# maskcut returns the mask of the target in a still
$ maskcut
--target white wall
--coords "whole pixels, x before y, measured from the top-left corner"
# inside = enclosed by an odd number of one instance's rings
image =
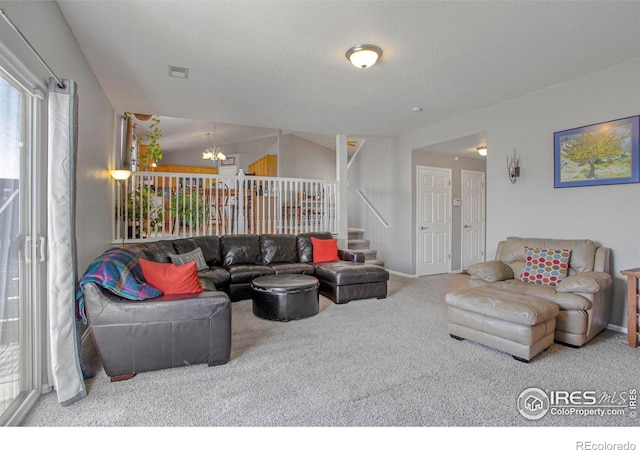
[[[266,154],[277,154],[277,137],[269,137],[241,142],[219,145],[227,157],[235,157],[235,165],[246,173],[249,165]],[[202,160],[202,153],[203,149],[192,150],[165,152],[162,159],[161,164],[192,166],[203,167],[214,166],[218,163]]]
[[[279,160],[279,176],[283,177],[336,180],[336,151],[291,134],[284,134],[281,138]]]
[[[372,245],[393,249],[393,253],[385,257],[386,266],[399,272],[415,273],[415,240],[412,225],[415,194],[412,182],[412,150],[485,131],[489,150],[487,161],[487,257],[492,259],[498,241],[509,235],[560,238],[589,238],[613,250],[614,299],[612,325],[625,326],[625,308],[626,286],[618,271],[640,265],[640,184],[615,185],[553,189],[553,133],[576,127],[640,114],[640,91],[637,86],[640,72],[640,58],[629,62],[533,93],[496,106],[471,113],[406,134],[374,148],[369,158],[359,157],[359,176],[365,189],[385,190],[383,195],[395,198],[395,205],[384,206],[385,212],[393,218],[394,227],[377,235]],[[507,177],[505,160],[515,146],[521,157],[521,178],[512,186]]]
[[[403,261],[407,255],[400,252],[396,246],[406,232],[402,215],[410,203],[410,199],[399,192],[398,188],[404,178],[412,176],[407,172],[401,170],[393,150],[394,143],[389,139],[376,141],[368,140],[364,143],[360,151],[355,157],[348,171],[349,186],[348,191],[348,227],[365,229],[365,238],[371,241],[370,248],[377,250],[377,257],[385,261],[385,267],[396,271],[409,272],[403,265]],[[383,219],[391,227],[387,229],[364,203],[360,196],[356,194],[356,190],[361,190]],[[406,246],[403,252],[408,251]]]
[[[78,86],[79,106],[77,177],[77,223],[78,269],[81,275],[91,260],[109,247],[113,215],[111,206],[110,188],[112,182],[107,169],[114,166],[114,128],[115,113],[86,60],[56,3],[52,1],[36,2],[0,2],[0,6],[17,26],[59,77],[75,80]],[[27,67],[46,86],[50,75],[16,34],[4,22],[0,28],[0,39]],[[46,153],[46,129],[44,139]]]

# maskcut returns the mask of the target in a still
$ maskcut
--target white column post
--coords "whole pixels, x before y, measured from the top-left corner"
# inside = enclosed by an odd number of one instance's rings
[[[247,233],[246,221],[246,217],[245,213],[247,208],[245,190],[245,176],[244,171],[240,169],[236,179],[237,187],[237,197],[236,204],[235,208],[237,209],[237,221],[235,233],[242,234]]]
[[[348,249],[348,205],[347,201],[348,195],[348,172],[347,135],[336,135],[336,179],[338,183],[337,190],[337,215],[338,247],[342,249]]]

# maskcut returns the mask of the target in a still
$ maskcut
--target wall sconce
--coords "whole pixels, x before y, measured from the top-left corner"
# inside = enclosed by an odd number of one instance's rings
[[[487,148],[486,146],[476,147],[477,152],[482,156],[485,157],[487,156]]]
[[[131,174],[131,171],[126,169],[120,169],[116,170],[111,170],[110,173],[113,178],[117,181],[123,181],[129,178]]]
[[[512,155],[507,155],[507,165],[508,175],[511,183],[514,184],[517,180],[520,175],[519,157],[516,152],[516,148],[514,148]]]

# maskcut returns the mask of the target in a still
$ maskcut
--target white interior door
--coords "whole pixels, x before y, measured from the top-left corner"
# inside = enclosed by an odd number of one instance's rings
[[[485,259],[485,173],[476,171],[461,170],[462,186],[462,236],[461,269],[465,270],[470,266]]]
[[[451,266],[451,169],[417,166],[417,243],[418,247],[417,256],[417,276],[445,273],[450,273]]]

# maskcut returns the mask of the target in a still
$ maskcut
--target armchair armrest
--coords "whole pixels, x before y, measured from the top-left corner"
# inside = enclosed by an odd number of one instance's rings
[[[489,282],[493,282],[502,281],[514,278],[514,273],[510,266],[499,260],[494,260],[475,264],[469,267],[467,271],[471,276],[473,278],[480,279]]]
[[[346,250],[338,249],[338,255],[341,260],[345,261],[349,261],[363,263],[365,262],[365,258],[364,253],[352,250]]]
[[[560,282],[556,288],[556,292],[582,293],[589,294],[596,293],[609,287],[612,283],[612,278],[610,274],[603,272],[597,272],[584,272],[571,275]]]

